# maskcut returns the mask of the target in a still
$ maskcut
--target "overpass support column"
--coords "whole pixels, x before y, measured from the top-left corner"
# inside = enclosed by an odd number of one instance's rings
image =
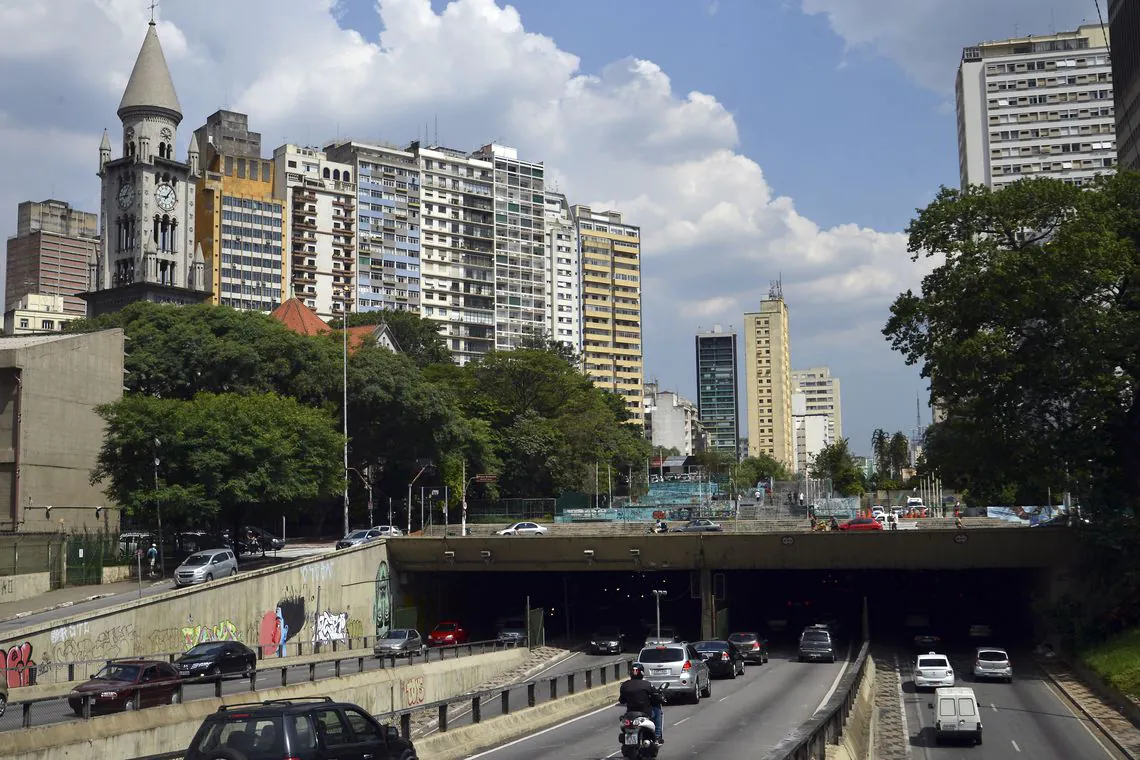
[[[703,566],[699,571],[699,583],[701,602],[701,638],[707,640],[716,639],[716,601],[714,593],[711,570]]]

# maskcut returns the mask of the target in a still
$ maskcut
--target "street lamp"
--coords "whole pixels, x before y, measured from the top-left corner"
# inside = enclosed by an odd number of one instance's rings
[[[159,482],[159,468],[161,461],[158,454],[161,446],[161,441],[157,436],[154,440],[154,447],[155,451],[154,460],[154,476],[155,498],[156,513],[158,534],[158,548],[160,571],[164,578],[164,555],[161,514],[161,503],[158,496]]]
[[[668,593],[666,590],[654,590],[650,593],[654,594],[656,606],[656,631],[657,639],[660,640],[661,634],[660,598]]]
[[[371,467],[365,467],[368,477],[355,468],[349,467],[348,470],[358,475],[367,491],[368,497],[367,507],[368,511],[368,526],[372,528],[373,522],[373,492],[372,485],[370,481],[371,471]]]
[[[412,533],[412,489],[417,480],[421,476],[431,467],[431,463],[429,462],[421,465],[420,470],[408,485],[407,508],[408,515],[407,518],[407,531],[409,535]]]

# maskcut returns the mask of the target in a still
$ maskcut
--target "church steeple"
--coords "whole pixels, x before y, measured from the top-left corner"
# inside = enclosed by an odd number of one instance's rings
[[[163,51],[157,35],[155,23],[152,19],[117,112],[123,121],[135,111],[157,111],[170,118],[176,126],[182,121],[182,114],[180,105]]]

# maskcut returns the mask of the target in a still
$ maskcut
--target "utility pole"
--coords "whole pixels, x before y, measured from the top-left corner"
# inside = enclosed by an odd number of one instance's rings
[[[161,510],[161,503],[158,496],[159,482],[158,468],[161,462],[159,455],[161,441],[156,437],[154,440],[155,451],[154,462],[154,479],[156,512],[158,535],[158,548],[160,571],[161,576],[164,577],[164,549],[162,529]]]
[[[342,334],[343,338],[342,351],[343,411],[343,456],[344,478],[343,507],[343,535],[347,536],[350,532],[349,513],[350,502],[349,497],[349,468],[347,402],[348,402],[347,373],[348,345],[348,318],[347,309],[343,309],[342,320]]]
[[[660,603],[661,597],[667,594],[667,590],[653,590],[652,593],[655,597],[656,609],[656,636],[659,642],[661,635],[661,626]]]

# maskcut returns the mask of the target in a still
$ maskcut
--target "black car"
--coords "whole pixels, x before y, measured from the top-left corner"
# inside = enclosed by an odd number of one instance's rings
[[[766,638],[755,632],[738,632],[730,634],[728,640],[739,649],[745,661],[760,664],[767,663],[769,659],[769,642]]]
[[[738,647],[729,641],[712,640],[696,642],[693,646],[708,666],[711,675],[728,678],[734,678],[745,673],[745,661]]]
[[[590,637],[590,650],[592,654],[621,654],[624,650],[624,635],[617,626],[600,626]]]
[[[273,700],[259,703],[224,705],[204,720],[184,756],[184,760],[328,760],[354,758],[371,758],[375,760],[415,760],[416,754],[412,741],[401,737],[396,727],[381,724],[362,708],[353,704],[333,701],[330,697],[315,697],[307,699]]]
[[[798,658],[800,662],[816,660],[818,661],[835,662],[836,654],[834,643],[831,633],[825,626],[810,626],[803,631],[800,638],[798,652]]]
[[[246,677],[252,676],[257,668],[257,654],[239,641],[218,641],[198,644],[186,652],[172,663],[183,678],[232,674],[240,674]]]

